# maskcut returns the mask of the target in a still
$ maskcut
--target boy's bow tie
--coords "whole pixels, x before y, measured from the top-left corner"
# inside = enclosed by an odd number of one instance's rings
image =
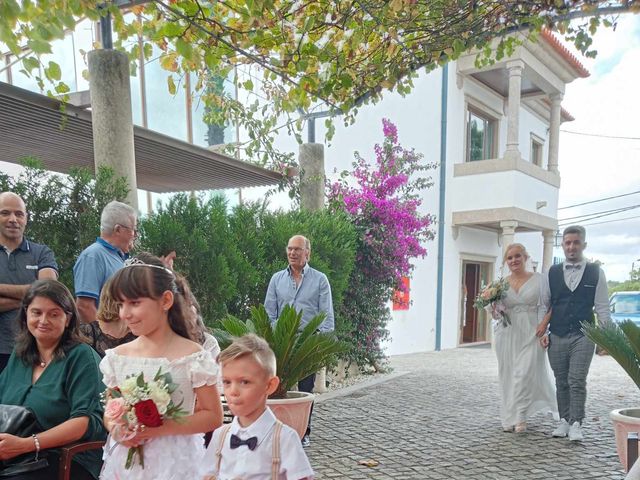
[[[234,434],[232,434],[230,438],[230,448],[233,449],[237,448],[245,444],[252,452],[256,448],[258,441],[257,437],[251,437],[245,440],[240,439],[239,437]]]
[[[580,264],[565,264],[565,269],[574,269],[578,270],[581,269],[582,265]]]

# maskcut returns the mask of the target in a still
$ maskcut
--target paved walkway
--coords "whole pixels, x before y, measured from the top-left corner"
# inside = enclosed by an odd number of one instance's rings
[[[319,479],[463,479],[486,480],[519,479],[624,479],[616,452],[612,427],[608,416],[610,409],[640,405],[640,392],[611,357],[595,357],[589,374],[587,412],[583,444],[551,438],[552,419],[541,416],[534,417],[526,434],[503,433],[500,426],[496,359],[489,347],[475,347],[396,357],[391,360],[395,370],[393,375],[360,388],[351,388],[321,396],[315,406],[312,443],[307,452]],[[358,461],[368,459],[379,461],[378,467],[359,466]]]

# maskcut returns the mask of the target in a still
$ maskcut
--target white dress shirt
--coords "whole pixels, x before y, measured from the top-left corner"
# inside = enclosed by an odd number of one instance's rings
[[[208,475],[216,475],[216,480],[271,480],[272,462],[272,448],[273,434],[276,418],[269,408],[253,423],[244,429],[235,417],[224,440],[220,470],[216,472],[217,464],[216,451],[219,446],[222,428],[216,429],[205,453],[205,459]],[[290,427],[283,425],[280,435],[280,465],[279,480],[299,480],[305,478],[313,478],[314,473],[303,449],[298,434]],[[257,437],[257,446],[253,451],[244,445],[231,450],[230,439],[232,434],[243,440],[253,437]]]

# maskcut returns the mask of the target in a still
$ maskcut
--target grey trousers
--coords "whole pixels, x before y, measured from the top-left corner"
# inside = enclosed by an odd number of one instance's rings
[[[585,415],[586,389],[586,380],[591,362],[595,351],[595,344],[581,333],[569,333],[564,338],[550,333],[548,350],[548,358],[556,380],[556,393],[559,415],[571,424],[577,421],[581,423]]]

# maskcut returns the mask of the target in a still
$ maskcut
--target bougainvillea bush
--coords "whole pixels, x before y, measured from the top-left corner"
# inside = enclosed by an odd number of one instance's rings
[[[426,242],[433,239],[433,232],[429,229],[434,217],[420,211],[422,191],[432,185],[431,179],[424,174],[435,165],[423,162],[423,155],[404,148],[399,144],[396,126],[388,120],[383,119],[384,144],[375,146],[375,164],[370,164],[356,152],[352,171],[343,173],[338,181],[329,186],[329,208],[335,211],[345,211],[353,221],[358,233],[358,241],[356,253],[356,265],[351,275],[349,288],[337,313],[340,334],[354,346],[349,359],[361,366],[370,365],[378,369],[383,358],[382,344],[389,336],[387,325],[391,317],[389,306],[394,290],[403,288],[400,278],[410,276],[413,269],[412,260],[427,255]]]

